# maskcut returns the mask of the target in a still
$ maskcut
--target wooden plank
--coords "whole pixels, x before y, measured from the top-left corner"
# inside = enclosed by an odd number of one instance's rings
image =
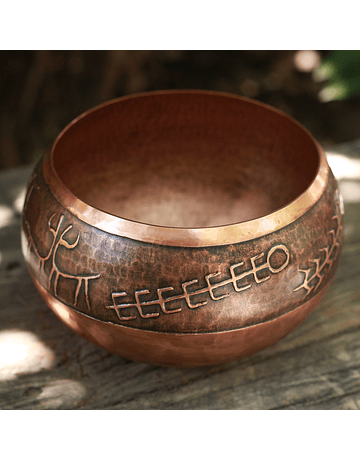
[[[360,237],[360,198],[345,203],[345,231],[346,239],[336,279],[321,304],[304,323],[278,344],[251,357],[224,365],[197,369],[163,368],[129,361],[100,349],[74,334],[55,317],[40,297],[31,281],[21,254],[19,203],[31,169],[24,168],[0,174],[0,306],[0,409],[360,409]],[[360,158],[360,141],[340,147],[336,150],[354,158]],[[349,181],[343,180],[341,185],[349,186]]]

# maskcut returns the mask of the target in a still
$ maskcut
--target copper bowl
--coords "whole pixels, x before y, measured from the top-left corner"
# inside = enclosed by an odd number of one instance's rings
[[[190,366],[211,365],[249,355],[275,343],[302,322],[320,301],[334,276],[342,242],[342,208],[337,185],[322,149],[306,129],[288,116],[259,102],[228,94],[203,91],[163,91],[129,96],[105,103],[81,115],[60,134],[53,147],[38,164],[30,180],[23,215],[22,236],[23,252],[35,285],[51,309],[75,332],[102,347],[129,359],[161,365]]]

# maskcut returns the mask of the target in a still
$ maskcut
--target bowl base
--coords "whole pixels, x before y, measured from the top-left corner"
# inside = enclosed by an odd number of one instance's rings
[[[111,352],[132,360],[156,365],[178,367],[195,367],[215,365],[242,358],[255,353],[276,343],[303,322],[319,303],[324,295],[327,289],[325,288],[312,298],[297,308],[274,319],[240,329],[211,333],[190,333],[174,334],[142,330],[106,322],[106,330],[103,322],[73,309],[56,298],[43,287],[31,273],[36,287],[48,305],[63,322],[75,332],[87,340]]]

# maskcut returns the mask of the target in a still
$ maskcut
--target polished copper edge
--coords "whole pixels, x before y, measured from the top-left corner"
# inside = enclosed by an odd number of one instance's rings
[[[58,176],[54,167],[52,155],[58,141],[70,126],[93,111],[105,106],[118,102],[118,100],[113,100],[88,111],[76,119],[62,131],[55,142],[52,150],[45,155],[43,166],[44,177],[54,195],[71,213],[84,222],[108,233],[119,236],[130,238],[134,240],[168,246],[195,247],[203,247],[234,244],[255,239],[276,231],[290,224],[305,214],[320,198],[324,192],[327,184],[330,171],[324,151],[319,144],[305,128],[295,120],[281,112],[257,101],[251,101],[289,119],[307,133],[316,146],[319,154],[319,165],[317,173],[313,181],[304,193],[284,207],[272,213],[260,218],[244,222],[216,227],[190,228],[165,227],[136,222],[109,214],[91,206],[77,198],[67,189]],[[248,99],[227,94],[206,91],[205,94],[214,94],[241,99]],[[147,97],[142,94],[129,96],[126,98]],[[166,91],[148,93],[149,95],[166,93]]]
[[[315,308],[326,293],[327,287],[323,289],[312,298],[293,310],[288,312],[273,319],[238,329],[225,331],[200,333],[169,333],[136,329],[117,324],[104,322],[73,309],[56,298],[43,287],[30,271],[34,283],[41,295],[52,310],[65,324],[82,337],[103,348],[129,359],[146,362],[156,365],[163,365],[179,367],[193,367],[218,364],[247,356],[274,344],[284,337],[298,325],[302,323]],[[105,323],[107,329],[102,329]]]

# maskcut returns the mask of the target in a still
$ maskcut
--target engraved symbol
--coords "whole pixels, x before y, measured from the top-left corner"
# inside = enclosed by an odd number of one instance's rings
[[[72,243],[67,239],[65,239],[65,235],[73,228],[73,225],[68,225],[65,229],[60,232],[64,219],[64,215],[60,215],[57,225],[53,226],[53,220],[56,214],[53,214],[48,221],[48,227],[50,232],[53,236],[52,242],[48,251],[44,256],[40,254],[36,246],[31,232],[29,223],[25,220],[25,224],[28,232],[28,239],[29,251],[33,250],[39,261],[40,270],[44,271],[45,264],[49,259],[51,263],[51,268],[48,280],[48,289],[50,289],[53,278],[53,287],[55,296],[58,297],[58,283],[60,278],[78,281],[74,295],[74,306],[77,306],[79,294],[82,284],[84,285],[85,297],[85,301],[89,311],[90,310],[89,293],[89,281],[99,278],[101,274],[97,274],[87,275],[89,274],[78,275],[68,274],[60,269],[57,264],[56,258],[59,247],[62,246],[70,250],[74,249],[78,244],[80,240],[80,232]]]
[[[298,287],[292,290],[295,292],[301,289],[306,289],[306,296],[308,296],[311,291],[316,291],[321,284],[326,273],[325,270],[330,269],[336,257],[340,244],[339,242],[341,233],[343,230],[341,223],[341,204],[338,192],[336,195],[337,200],[336,203],[336,214],[332,218],[335,223],[335,227],[328,232],[331,238],[331,243],[327,246],[320,249],[321,254],[316,258],[308,260],[313,264],[313,267],[302,269],[300,268],[297,270],[306,274],[303,281]]]
[[[193,297],[207,293],[213,301],[218,301],[231,295],[230,293],[220,294],[214,291],[226,285],[231,285],[237,293],[248,289],[252,287],[251,280],[254,280],[257,285],[270,280],[270,274],[275,274],[279,273],[285,269],[289,263],[290,259],[290,253],[286,246],[281,243],[272,247],[266,255],[263,253],[250,257],[251,270],[239,272],[239,267],[244,265],[244,261],[231,265],[229,268],[230,277],[217,282],[213,283],[214,279],[223,274],[220,272],[211,273],[205,276],[206,287],[200,287],[191,292],[190,288],[200,282],[196,279],[182,283],[182,293],[180,294],[164,298],[163,293],[175,290],[172,286],[157,289],[157,298],[153,300],[143,300],[139,298],[150,293],[148,289],[139,290],[134,292],[135,302],[117,304],[117,299],[128,296],[127,292],[112,292],[112,298],[113,304],[105,307],[114,310],[121,321],[127,321],[137,319],[136,312],[141,318],[146,319],[158,317],[161,313],[166,314],[171,314],[180,312],[183,308],[172,308],[166,306],[176,300],[184,300],[186,305],[190,309],[196,309],[204,306],[208,303],[206,300],[195,302]],[[277,252],[285,258],[281,265],[277,267],[271,264],[272,256]],[[156,305],[161,308],[156,311],[146,312],[147,308]],[[243,280],[247,279],[246,284]]]

